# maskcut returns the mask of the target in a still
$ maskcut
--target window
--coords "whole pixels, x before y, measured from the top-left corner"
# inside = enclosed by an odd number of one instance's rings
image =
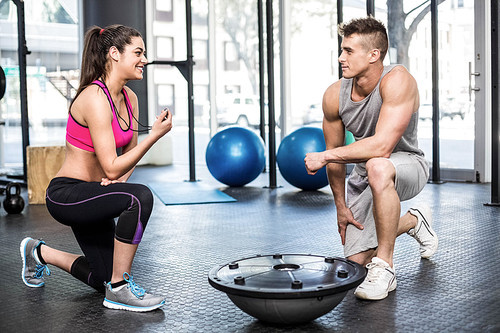
[[[208,68],[208,42],[209,41],[205,40],[194,39],[193,42],[193,53],[196,69],[205,70],[209,69]]]
[[[157,86],[157,110],[163,109],[167,107],[171,110],[174,115],[175,113],[175,89],[174,85],[170,84],[162,84]]]
[[[234,94],[241,93],[241,86],[237,85],[225,85],[224,90],[225,94]]]
[[[9,14],[11,10],[14,10],[15,12],[15,8],[10,8],[14,6],[14,3],[10,0],[0,0],[0,18],[1,20],[5,20],[9,18]]]
[[[156,40],[156,55],[158,59],[163,60],[172,60],[174,57],[174,46],[173,37],[157,37]]]
[[[224,69],[227,71],[236,71],[240,70],[240,66],[239,59],[237,51],[238,46],[234,43],[230,42],[225,42],[224,45]]]
[[[81,37],[79,30],[78,0],[25,0],[25,19],[28,49],[31,53],[27,57],[27,103],[29,119],[29,137],[31,145],[64,145],[65,130],[68,114],[68,106],[74,95],[79,82],[79,71],[80,63],[78,52]],[[20,123],[21,115],[21,98],[19,90],[19,69],[17,47],[17,7],[12,0],[0,0],[0,64],[6,73],[7,88],[4,96],[0,102],[0,116],[6,123],[2,128],[0,152],[0,168],[4,167],[17,169],[23,162],[23,146]]]
[[[195,100],[194,101],[194,108],[195,116],[202,116],[204,120],[205,119],[208,119],[209,101],[209,86],[207,85],[194,85],[193,87]]]
[[[173,0],[156,0],[155,3],[155,19],[158,21],[163,21],[172,22],[173,20]]]

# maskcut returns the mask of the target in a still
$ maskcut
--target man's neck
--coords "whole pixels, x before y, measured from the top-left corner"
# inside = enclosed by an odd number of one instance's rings
[[[354,77],[353,82],[353,86],[351,96],[352,100],[359,101],[363,99],[369,95],[375,88],[378,83],[383,72],[384,66],[381,64],[373,67],[368,71],[358,76]]]

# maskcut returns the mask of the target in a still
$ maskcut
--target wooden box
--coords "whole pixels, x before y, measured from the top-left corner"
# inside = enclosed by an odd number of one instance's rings
[[[62,166],[65,156],[65,146],[27,146],[27,174],[28,196],[29,204],[45,204],[45,193],[48,185],[51,180],[56,174]]]

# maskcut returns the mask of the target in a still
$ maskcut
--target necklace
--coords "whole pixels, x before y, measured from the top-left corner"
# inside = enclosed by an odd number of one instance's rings
[[[127,101],[126,93],[125,92],[123,87],[121,93],[124,97],[126,108],[128,112],[129,116],[129,120],[128,125],[126,120],[120,115],[115,105],[108,88],[103,79],[98,81],[102,82],[107,91],[108,94],[111,101],[114,112],[117,118],[117,121],[121,130],[125,132],[131,130],[138,133],[147,132],[153,127],[145,125],[139,122],[139,121],[134,115]],[[145,128],[144,129],[136,130],[132,128],[131,123],[132,125],[132,120],[130,116],[132,114],[132,118],[136,121],[138,125],[139,125]],[[118,119],[119,117],[127,126],[124,130]]]

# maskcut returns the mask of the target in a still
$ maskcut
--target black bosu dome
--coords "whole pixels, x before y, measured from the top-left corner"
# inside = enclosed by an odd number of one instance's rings
[[[235,261],[222,266],[214,267],[209,273],[208,279],[211,286],[226,293],[236,306],[250,315],[263,321],[278,324],[298,324],[313,320],[329,312],[342,301],[347,291],[359,285],[365,277],[366,271],[364,267],[352,261],[342,258],[300,254],[275,254],[273,255],[260,255]]]

